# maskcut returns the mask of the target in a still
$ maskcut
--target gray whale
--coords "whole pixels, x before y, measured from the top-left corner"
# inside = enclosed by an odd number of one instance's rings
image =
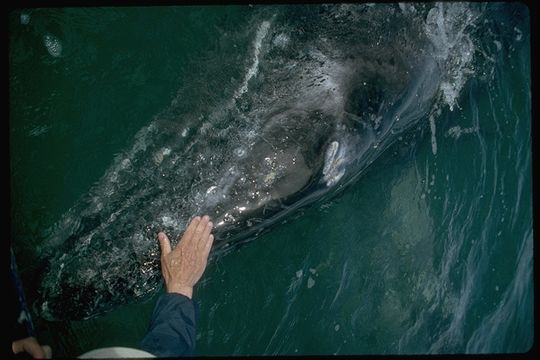
[[[244,71],[230,87],[224,86],[224,97],[218,104],[201,112],[181,109],[177,102],[137,133],[132,147],[116,157],[102,178],[68,210],[49,232],[43,253],[47,264],[42,278],[37,310],[43,318],[53,320],[90,318],[110,310],[117,306],[154,293],[161,285],[157,231],[165,231],[172,240],[181,232],[194,214],[209,214],[215,225],[215,244],[210,257],[221,256],[235,245],[253,239],[256,235],[303,206],[335,196],[357,180],[378,156],[408,130],[427,125],[445,104],[452,106],[445,83],[457,84],[452,90],[459,95],[458,76],[463,83],[467,61],[455,57],[463,55],[462,47],[472,45],[463,35],[474,20],[474,11],[465,4],[422,4],[414,8],[395,4],[359,5],[335,5],[262,7],[254,12],[251,22],[235,36],[250,38],[240,66]],[[441,38],[453,40],[441,48],[438,42]]]

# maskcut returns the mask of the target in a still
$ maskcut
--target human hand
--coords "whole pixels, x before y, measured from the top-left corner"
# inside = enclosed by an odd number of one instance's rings
[[[41,346],[38,342],[36,338],[32,337],[29,337],[12,342],[12,350],[14,355],[21,352],[25,352],[32,356],[33,358],[38,359],[50,359],[52,356],[52,351],[49,345],[45,345]]]
[[[161,231],[158,235],[161,251],[161,270],[167,288],[167,292],[182,294],[192,299],[193,287],[200,279],[207,265],[207,260],[214,238],[211,232],[213,225],[206,214],[202,219],[198,216],[194,217],[174,250],[171,250],[171,244],[166,234]]]

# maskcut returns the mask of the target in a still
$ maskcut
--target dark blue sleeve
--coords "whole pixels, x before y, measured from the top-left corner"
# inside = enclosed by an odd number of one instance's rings
[[[27,305],[21,280],[17,268],[13,251],[10,246],[10,297],[12,309],[9,311],[13,326],[9,331],[12,341],[20,340],[32,336],[36,337],[30,313]]]
[[[175,293],[165,293],[159,297],[154,309],[147,333],[141,343],[141,348],[146,351],[158,357],[174,357],[190,355],[193,353],[195,347],[196,333],[196,324],[197,306],[192,300],[183,295]]]

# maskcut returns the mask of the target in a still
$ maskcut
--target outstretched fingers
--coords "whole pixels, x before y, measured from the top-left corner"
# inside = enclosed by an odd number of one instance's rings
[[[209,217],[210,216],[207,215],[203,216],[195,230],[193,237],[194,245],[198,246],[199,243],[203,237],[204,234],[207,228],[209,221]]]
[[[213,224],[210,220],[206,225],[202,232],[201,237],[198,243],[198,247],[200,250],[204,250],[209,240],[210,235],[211,237],[211,232],[213,228]]]
[[[203,252],[203,255],[204,259],[207,259],[213,243],[214,239],[214,235],[210,234],[212,235],[209,235],[208,239],[205,244]]]
[[[206,259],[208,255],[213,242],[214,238],[211,234],[213,228],[213,224],[208,215],[204,215],[203,217],[197,216],[193,218],[180,240],[179,246],[181,242],[183,248],[189,247],[194,249]],[[178,245],[176,249],[181,249]],[[170,243],[168,248],[170,250]]]
[[[182,242],[187,244],[192,242],[195,234],[195,232],[201,220],[200,216],[195,216],[191,221],[186,230],[179,240],[179,243]]]
[[[162,232],[161,231],[158,235],[160,246],[162,256],[165,255],[169,254],[171,251],[171,245],[169,240],[166,234]]]

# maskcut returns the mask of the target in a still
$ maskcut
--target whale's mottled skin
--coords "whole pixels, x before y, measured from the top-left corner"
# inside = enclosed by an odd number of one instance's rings
[[[238,29],[238,36],[249,38],[241,65],[245,70],[232,89],[225,89],[225,99],[202,114],[178,111],[173,103],[167,116],[159,116],[138,133],[131,148],[115,158],[105,174],[57,223],[47,238],[47,268],[43,277],[38,306],[41,316],[48,319],[78,319],[91,317],[155,291],[161,284],[157,231],[164,230],[174,239],[194,214],[209,214],[215,225],[215,244],[211,256],[223,254],[229,246],[248,240],[300,207],[336,194],[358,178],[377,157],[406,131],[425,124],[446,103],[451,104],[441,91],[441,84],[451,83],[470,63],[458,57],[464,46],[474,46],[471,40],[463,37],[476,18],[476,10],[465,4],[426,4],[420,5],[374,4],[346,5],[271,7],[258,9],[245,29]],[[439,42],[442,38],[451,40],[442,51]]]

